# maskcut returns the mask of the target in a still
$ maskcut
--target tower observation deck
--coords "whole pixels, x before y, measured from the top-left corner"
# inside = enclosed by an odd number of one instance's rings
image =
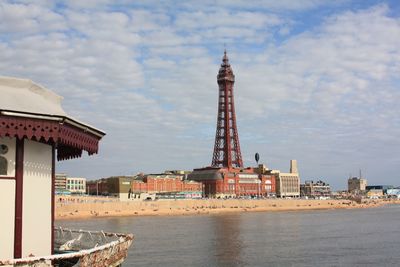
[[[214,167],[224,167],[228,168],[235,167],[241,168],[243,165],[238,135],[236,120],[233,89],[235,78],[227,56],[226,50],[225,49],[221,66],[217,78],[217,82],[219,87],[218,108],[217,124],[213,156],[211,166]]]

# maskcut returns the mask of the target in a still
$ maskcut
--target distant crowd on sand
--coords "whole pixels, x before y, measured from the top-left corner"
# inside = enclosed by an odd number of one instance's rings
[[[182,200],[135,201],[124,202],[102,199],[103,198],[78,197],[74,202],[72,197],[57,199],[55,215],[57,219],[72,219],[96,217],[119,216],[138,216],[161,215],[179,215],[212,214],[257,211],[297,211],[323,209],[340,209],[377,207],[386,204],[395,203],[400,204],[399,200],[367,200],[360,203],[350,200],[316,200],[294,199],[268,199],[252,200],[226,199],[228,200],[216,199]]]
[[[113,202],[117,202],[120,200],[117,198],[112,197],[94,196],[87,196],[84,195],[80,196],[60,196],[56,197],[56,204],[60,205],[64,204],[66,205],[78,203],[98,203]]]

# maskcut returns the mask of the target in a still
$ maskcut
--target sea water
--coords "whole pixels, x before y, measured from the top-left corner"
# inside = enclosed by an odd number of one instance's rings
[[[232,214],[185,216],[158,216],[103,218],[57,221],[56,226],[88,230],[103,230],[111,232],[134,233],[135,239],[123,266],[400,266],[400,205],[390,205],[385,207],[362,209],[279,212],[247,212]]]

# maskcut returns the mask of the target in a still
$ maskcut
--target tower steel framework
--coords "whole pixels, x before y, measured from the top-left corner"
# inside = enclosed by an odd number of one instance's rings
[[[234,101],[233,87],[235,80],[235,78],[225,49],[220,69],[217,77],[217,81],[219,88],[218,107],[218,111],[216,132],[214,149],[212,163],[212,167],[225,167],[229,168],[234,167],[243,167],[237,128]]]

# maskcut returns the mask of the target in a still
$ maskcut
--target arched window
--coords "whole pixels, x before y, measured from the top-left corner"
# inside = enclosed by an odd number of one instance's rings
[[[8,152],[8,147],[6,145],[2,144],[0,146],[0,175],[7,175],[8,168],[8,164],[7,159],[2,156]]]

